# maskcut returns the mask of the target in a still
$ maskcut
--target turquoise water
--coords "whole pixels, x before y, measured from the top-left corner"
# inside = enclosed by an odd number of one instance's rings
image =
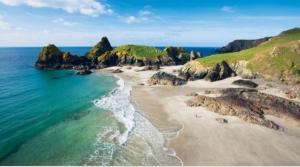
[[[88,76],[76,76],[73,71],[68,70],[58,71],[43,71],[35,69],[33,65],[40,48],[1,48],[0,51],[0,164],[9,165],[37,165],[42,164],[53,165],[57,164],[64,165],[70,165],[82,164],[94,150],[93,146],[97,138],[97,134],[107,127],[113,126],[118,124],[110,112],[102,110],[94,105],[92,101],[110,92],[116,85],[116,79],[112,77],[102,75],[96,72]],[[68,48],[72,53],[83,54],[88,48]]]
[[[131,103],[130,96],[131,87],[119,79],[96,72],[86,76],[76,76],[72,70],[38,70],[33,66],[41,48],[0,48],[0,165],[180,165],[180,161],[174,156],[174,152],[165,148],[165,138],[150,122],[137,112]],[[90,47],[69,47],[60,49],[82,56]],[[212,53],[215,48],[197,48],[206,53]]]

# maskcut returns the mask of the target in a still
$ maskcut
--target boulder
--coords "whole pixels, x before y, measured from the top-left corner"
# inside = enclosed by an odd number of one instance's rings
[[[124,72],[120,69],[116,69],[111,72],[113,73],[120,73]]]
[[[155,73],[148,81],[148,84],[151,85],[169,85],[176,86],[186,84],[186,80],[179,78],[174,75],[164,72],[159,72]]]
[[[93,72],[87,69],[82,69],[84,70],[80,70],[75,73],[78,75],[87,75],[92,73]]]
[[[237,80],[232,83],[235,85],[243,86],[251,88],[255,88],[259,85],[254,82],[249,80],[245,80],[239,79],[241,80]]]
[[[184,65],[179,72],[179,75],[186,79],[187,80],[193,80],[202,79],[206,76],[208,72],[208,68],[204,67],[200,62],[196,61],[190,61],[190,62]]]
[[[229,77],[236,76],[236,74],[231,68],[228,64],[227,62],[223,61],[219,63],[218,63],[211,69],[209,71],[205,78],[207,80],[212,81],[210,82],[221,80]]]

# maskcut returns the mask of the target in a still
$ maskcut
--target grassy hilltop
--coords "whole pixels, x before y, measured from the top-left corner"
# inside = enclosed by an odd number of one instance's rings
[[[163,51],[153,47],[142,45],[123,45],[118,47],[114,49],[113,48],[113,52],[125,52],[129,55],[131,55],[138,59],[142,59],[144,58],[151,59],[155,59],[159,56],[167,55],[167,52]]]
[[[224,60],[230,63],[237,63],[242,60],[248,61],[247,68],[253,72],[261,75],[267,78],[275,78],[283,80],[286,80],[286,78],[296,78],[299,82],[300,72],[300,28],[296,28],[283,32],[277,36],[272,38],[256,47],[238,52],[222,54],[218,54],[203,58],[196,59],[201,65],[206,67],[210,67],[219,62]]]

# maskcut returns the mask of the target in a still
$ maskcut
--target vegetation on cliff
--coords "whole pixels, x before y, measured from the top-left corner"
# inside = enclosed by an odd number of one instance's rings
[[[196,60],[203,66],[208,68],[213,66],[217,63],[221,61],[226,61],[232,64],[237,64],[241,61],[247,61],[246,68],[252,72],[252,73],[260,75],[268,79],[286,81],[299,82],[300,72],[300,28],[295,28],[290,30],[282,32],[282,33],[261,44],[256,47],[238,52],[222,54],[218,54]]]

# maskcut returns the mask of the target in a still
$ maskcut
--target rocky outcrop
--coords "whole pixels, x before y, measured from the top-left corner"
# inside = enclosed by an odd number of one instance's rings
[[[111,72],[113,73],[122,73],[124,72],[120,69],[116,69]]]
[[[85,57],[75,56],[68,52],[63,52],[58,49],[55,45],[51,44],[46,47],[43,47],[38,57],[38,59],[35,64],[36,67],[43,69],[69,69],[78,66],[89,66],[89,62],[91,62]]]
[[[271,95],[258,92],[256,90],[239,88],[237,89],[231,88],[229,89],[221,90],[220,92],[222,95],[218,97],[196,96],[187,101],[186,104],[193,107],[198,106],[202,106],[207,108],[211,111],[215,112],[219,114],[224,115],[236,116],[245,121],[248,122],[261,125],[277,130],[281,127],[274,122],[265,118],[265,114],[273,115],[277,117],[288,118],[292,119],[298,122],[300,121],[300,104],[283,98]]]
[[[210,81],[215,81],[222,80],[226,78],[236,76],[236,74],[227,63],[228,62],[223,61],[219,63],[218,63],[211,69],[209,71],[205,78],[206,79]]]
[[[208,68],[203,66],[200,62],[196,61],[191,61],[183,66],[179,72],[179,75],[186,79],[187,80],[192,80],[203,79],[207,74],[209,69]]]
[[[228,62],[223,61],[219,63],[218,63],[212,68],[208,68],[203,66],[200,62],[194,61],[187,63],[181,70],[180,72],[180,76],[184,77],[185,79],[192,80],[201,79],[205,78],[206,80],[213,81],[221,80],[226,78],[231,77],[236,75],[235,73],[227,63]]]
[[[186,84],[186,80],[179,78],[174,75],[164,72],[159,72],[155,73],[148,81],[148,84],[151,85],[169,85],[176,86]]]
[[[241,80],[237,80],[232,83],[235,85],[243,86],[251,88],[255,88],[259,85],[254,82],[249,80],[245,80],[239,79]]]
[[[190,54],[182,48],[178,47],[167,47],[166,49],[165,47],[166,54],[167,52],[168,57],[170,57],[174,63],[174,65],[184,64],[184,63],[188,62],[191,58],[190,59]]]
[[[111,51],[113,49],[107,37],[102,37],[101,41],[96,44],[91,50],[86,53],[86,56],[89,58],[93,60],[97,60],[97,58],[103,54],[108,51]]]
[[[76,75],[87,75],[92,73],[93,72],[87,69],[83,69],[78,71],[77,70]]]
[[[240,61],[231,64],[232,69],[236,72],[236,74],[242,77],[242,78],[249,79],[253,79],[257,77],[257,74],[256,74],[249,69],[248,69],[247,65],[248,67],[249,62],[244,60],[240,60]]]
[[[269,40],[272,37],[267,37],[263,38],[254,40],[235,40],[231,42],[227,45],[217,50],[217,53],[225,53],[236,52],[247,49],[255,47],[264,42]]]

